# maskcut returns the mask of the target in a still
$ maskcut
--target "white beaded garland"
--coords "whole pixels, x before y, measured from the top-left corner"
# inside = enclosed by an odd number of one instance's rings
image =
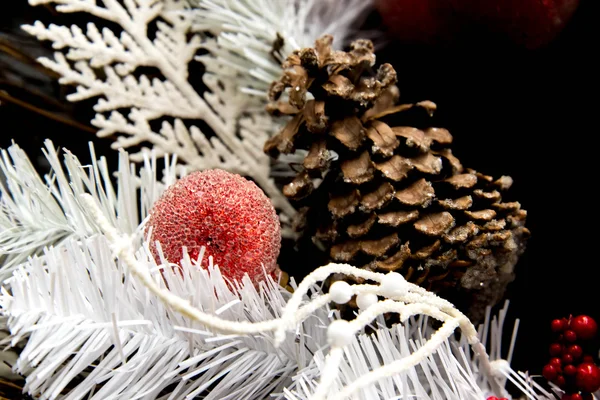
[[[336,320],[331,322],[327,330],[327,334],[328,342],[331,346],[341,347],[349,345],[355,337],[355,333],[351,327],[349,322],[345,320]]]
[[[382,280],[380,286],[381,294],[388,298],[395,298],[404,296],[408,294],[409,288],[409,284],[401,274],[394,272],[389,272]]]
[[[389,299],[372,305],[351,322],[340,320],[332,321],[327,330],[327,340],[331,347],[324,366],[315,394],[311,398],[315,400],[326,400],[340,372],[339,367],[345,351],[344,347],[351,345],[359,332],[376,317],[388,312],[398,312],[404,318],[419,314],[430,315],[444,323],[429,340],[409,356],[366,372],[338,392],[336,399],[347,398],[371,384],[377,383],[380,379],[409,371],[436,351],[453,333],[459,326],[481,364],[481,370],[491,388],[491,392],[499,394],[504,392],[500,384],[503,378],[494,376],[507,367],[503,361],[492,366],[484,346],[479,339],[477,330],[467,318],[446,301],[407,281],[398,273],[383,274],[356,268],[346,264],[330,264],[316,269],[301,281],[283,309],[280,317],[257,322],[228,320],[196,308],[186,300],[159,286],[148,272],[147,265],[139,261],[135,252],[131,236],[121,233],[105,216],[93,197],[89,194],[82,194],[82,199],[111,246],[112,254],[118,257],[136,279],[161,301],[182,316],[223,333],[237,334],[251,334],[273,332],[276,349],[283,343],[286,333],[306,319],[315,309],[326,305],[341,293],[347,294],[346,289],[340,289],[336,296],[322,294],[303,306],[304,299],[316,283],[324,281],[335,272],[381,283],[377,289],[362,284],[350,290],[350,297],[354,291],[376,290],[377,294]],[[361,301],[363,305],[371,301],[366,292]]]
[[[329,293],[331,297],[332,301],[338,304],[344,304],[348,303],[351,299],[353,294],[352,288],[347,282],[343,281],[336,281],[330,286]]]
[[[378,298],[376,294],[372,293],[360,293],[357,295],[356,302],[359,309],[363,310],[369,307],[378,302]]]
[[[500,379],[504,378],[510,369],[510,364],[507,360],[501,359],[496,359],[498,360],[491,361],[490,364],[492,368],[492,374],[496,377]]]

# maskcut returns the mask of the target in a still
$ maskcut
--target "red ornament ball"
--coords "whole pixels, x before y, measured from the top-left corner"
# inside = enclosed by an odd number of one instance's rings
[[[600,370],[595,364],[591,363],[582,363],[577,367],[577,371],[575,377],[576,386],[582,391],[587,392],[593,393],[600,389]]]
[[[594,319],[588,316],[584,315],[580,315],[571,319],[570,325],[570,329],[574,331],[579,339],[587,340],[593,338],[596,334],[598,329],[597,324]]]
[[[191,259],[197,259],[202,247],[206,247],[202,265],[208,265],[208,257],[213,256],[213,263],[218,265],[224,277],[234,280],[241,280],[246,272],[254,283],[264,279],[263,265],[266,273],[272,273],[276,268],[276,261],[281,247],[280,223],[275,210],[269,199],[256,184],[238,175],[216,169],[193,173],[179,180],[167,189],[151,210],[146,232],[151,228],[150,247],[155,259],[159,259],[155,241],[159,241],[165,258],[170,262],[179,263],[182,258],[182,246],[186,246]]]

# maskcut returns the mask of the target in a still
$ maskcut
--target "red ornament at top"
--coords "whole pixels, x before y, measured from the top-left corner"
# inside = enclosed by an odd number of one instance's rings
[[[394,37],[402,41],[413,42],[422,42],[443,41],[456,36],[462,31],[468,32],[472,30],[478,34],[488,32],[498,34],[528,48],[538,48],[547,45],[562,31],[577,9],[580,0],[415,0],[376,0],[375,4],[379,11],[384,23]]]
[[[580,315],[571,319],[570,324],[570,329],[574,331],[579,339],[587,340],[593,338],[596,334],[598,329],[597,324],[594,319],[588,316],[584,315]]]
[[[214,264],[218,265],[223,276],[229,279],[240,280],[246,272],[254,283],[264,279],[264,271],[271,274],[276,268],[276,261],[281,247],[280,223],[274,208],[269,199],[254,183],[238,175],[221,170],[209,170],[191,174],[179,180],[167,189],[151,210],[146,232],[151,228],[150,248],[156,260],[160,259],[154,242],[159,241],[165,257],[169,262],[179,263],[182,258],[182,246],[186,246],[191,259],[197,259],[202,246],[206,248],[202,265],[207,265],[208,256],[212,256]]]

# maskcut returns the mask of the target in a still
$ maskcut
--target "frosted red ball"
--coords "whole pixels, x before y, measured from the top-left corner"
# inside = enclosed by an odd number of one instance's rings
[[[269,199],[256,184],[238,175],[221,170],[208,170],[190,174],[169,187],[152,208],[146,230],[152,229],[150,240],[151,250],[155,258],[159,260],[155,242],[159,241],[165,258],[170,262],[179,263],[182,258],[182,247],[186,245],[189,256],[194,260],[199,256],[202,245],[206,248],[202,263],[203,267],[207,265],[209,256],[213,256],[213,263],[218,265],[224,277],[240,281],[246,272],[254,283],[264,279],[264,271],[270,274],[274,272],[281,245],[280,224],[275,210]]]

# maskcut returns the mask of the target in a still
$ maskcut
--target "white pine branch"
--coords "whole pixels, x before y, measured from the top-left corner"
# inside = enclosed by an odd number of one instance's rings
[[[410,393],[421,399],[434,400],[481,400],[493,395],[489,382],[481,372],[479,361],[473,358],[468,341],[463,337],[444,342],[435,353],[427,357],[420,364],[421,368],[411,369],[399,374],[387,376],[355,393],[352,399],[395,399],[398,393]],[[409,323],[397,325],[391,329],[379,328],[370,334],[360,333],[344,351],[344,359],[340,365],[333,392],[338,392],[359,379],[363,374],[410,356],[427,343],[435,332],[428,318],[412,318]],[[503,326],[509,302],[491,322],[489,316],[479,329],[480,337],[490,333],[489,354],[496,371],[506,374],[519,375],[510,368],[509,363],[513,349],[516,329],[513,333],[513,341],[506,360],[502,358],[501,346]],[[311,399],[317,389],[318,383],[313,377],[323,374],[326,366],[324,350],[319,350],[315,355],[310,365],[295,376],[292,384],[287,387],[285,392],[287,400],[304,400]],[[533,399],[544,399],[542,391],[535,392],[531,383],[522,384],[522,391],[534,393]],[[385,321],[380,318],[373,325],[386,326]],[[506,383],[506,377],[502,383]]]
[[[316,39],[325,34],[334,35],[334,46],[340,48],[356,33],[355,25],[371,6],[371,0],[190,0],[196,8],[192,11],[195,16],[193,30],[201,32],[208,31],[218,36],[218,48],[209,49],[216,60],[205,57],[198,57],[212,71],[216,71],[213,63],[229,66],[231,70],[236,72],[240,88],[246,93],[264,98],[271,82],[279,79],[281,72],[280,62],[295,50],[305,47],[312,47]]]
[[[155,151],[157,156],[172,154],[177,154],[178,160],[182,160],[184,165],[193,170],[201,170],[207,167],[224,169],[242,175],[249,175],[258,169],[267,174],[269,166],[257,162],[253,169],[241,160],[233,153],[216,137],[208,138],[196,126],[192,126],[188,129],[181,120],[177,119],[171,124],[164,120],[159,132],[153,131],[146,118],[142,115],[144,111],[133,109],[128,119],[115,110],[106,118],[102,115],[97,115],[92,122],[99,129],[98,137],[106,137],[116,132],[131,133],[131,136],[118,136],[111,146],[116,149],[126,148],[138,145],[145,142],[151,142],[157,144]],[[143,148],[139,151],[130,153],[131,161],[138,162],[143,160],[147,150]],[[248,154],[254,154],[256,148],[249,144]],[[257,138],[253,136],[246,141],[250,143]]]
[[[261,106],[239,91],[237,82],[218,74],[220,70],[208,61],[206,67],[212,71],[202,77],[209,90],[202,94],[198,93],[188,79],[188,66],[200,48],[211,41],[204,34],[191,32],[192,15],[186,2],[181,0],[104,0],[102,4],[87,0],[30,0],[30,5],[55,4],[58,12],[83,12],[119,25],[123,31],[119,33],[107,28],[99,29],[96,24],[89,23],[85,32],[79,27],[46,26],[40,22],[23,26],[25,30],[39,39],[51,41],[56,49],[65,49],[65,53],[57,52],[53,60],[42,58],[41,63],[61,75],[60,83],[75,86],[75,92],[67,98],[73,102],[96,97],[94,125],[100,128],[98,134],[102,136],[116,135],[119,148],[149,144],[160,154],[170,153],[177,156],[181,163],[193,169],[221,168],[232,165],[236,167],[230,171],[248,175],[266,192],[282,215],[282,221],[288,221],[295,211],[270,177],[269,157],[261,151],[266,137],[264,132],[253,138],[240,133],[240,119],[253,110],[264,114]],[[175,131],[191,137],[175,140],[164,124],[161,132],[152,132],[150,122],[165,118],[173,120],[203,120],[212,132],[201,132],[197,129]],[[163,78],[151,78],[137,71],[138,67],[153,67]],[[209,141],[211,149],[218,149],[217,155],[207,155]],[[156,32],[149,35],[150,24],[156,27]],[[166,121],[171,126],[179,125],[178,121]],[[140,154],[136,154],[134,160],[141,160]],[[122,109],[131,109],[125,115]]]
[[[156,155],[145,155],[139,174],[130,163],[128,153],[120,152],[116,187],[111,183],[112,173],[104,158],[97,159],[91,144],[92,161],[91,166],[85,166],[70,152],[64,150],[64,161],[48,139],[44,153],[52,172],[45,178],[41,178],[20,146],[13,145],[6,150],[1,150],[0,168],[6,179],[5,186],[0,180],[0,249],[1,259],[0,280],[4,281],[10,274],[12,269],[32,255],[39,254],[45,246],[56,244],[72,235],[82,238],[97,232],[97,226],[79,200],[80,194],[89,193],[98,200],[108,218],[124,232],[134,233],[154,202],[162,193],[164,187],[175,180],[175,171],[169,157],[165,157],[166,170],[164,176],[164,183],[156,181]],[[136,192],[139,188],[142,194],[139,206]]]
[[[59,248],[47,248],[41,257],[35,257],[19,267],[7,283],[11,289],[0,294],[0,312],[7,318],[11,344],[26,341],[14,370],[26,376],[25,392],[43,399],[187,399],[258,400],[270,397],[291,400],[315,398],[319,380],[331,368],[323,352],[336,344],[327,338],[327,325],[339,317],[328,309],[317,286],[311,299],[303,295],[296,321],[282,341],[278,342],[277,333],[269,330],[245,334],[219,334],[211,326],[196,322],[168,306],[139,280],[129,274],[127,262],[113,259],[106,236],[96,235],[81,241],[69,239]],[[182,259],[183,277],[170,264],[156,265],[146,244],[136,252],[135,258],[156,285],[205,313],[240,324],[263,324],[269,321],[284,321],[291,294],[267,277],[258,291],[247,277],[232,290],[216,267],[199,268],[201,260]],[[353,394],[350,398],[370,400],[395,398],[400,394],[430,400],[478,400],[492,394],[477,361],[471,360],[470,345],[464,336],[459,341],[446,334],[433,353],[419,360],[418,366],[387,376]],[[414,356],[432,341],[433,330],[424,318],[410,318],[389,330],[381,316],[377,318],[381,326],[369,335],[362,331],[343,349],[342,363],[336,369],[333,393],[337,393],[373,371]],[[521,376],[520,381],[532,399],[548,399],[530,384]],[[507,366],[502,363],[502,372],[520,377]]]
[[[167,307],[127,273],[122,264],[111,257],[107,241],[101,234],[83,241],[67,240],[61,248],[48,248],[42,257],[35,257],[20,267],[9,281],[11,293],[4,291],[0,298],[1,312],[7,316],[13,344],[25,339],[27,343],[14,369],[27,377],[25,392],[43,399],[155,399],[169,386],[171,391],[162,394],[162,399],[193,398],[202,393],[204,399],[262,399],[283,389],[283,384],[302,365],[307,366],[311,355],[324,340],[324,330],[311,323],[300,325],[298,335],[304,339],[296,341],[294,336],[276,351],[271,334],[224,336],[212,333],[210,329],[184,318]],[[231,320],[252,322],[278,317],[290,294],[268,278],[259,293],[247,277],[234,293],[216,268],[202,269],[188,258],[183,261],[184,278],[168,266],[161,273],[146,248],[139,251],[138,256],[151,272],[156,283],[187,299],[192,305]],[[73,389],[65,389],[76,378],[83,379]],[[314,317],[326,320],[328,315],[324,309]]]
[[[117,63],[121,64],[122,71],[128,73],[138,66],[145,66],[150,65],[151,61],[131,37],[125,31],[118,38],[112,30],[105,28],[101,31],[92,23],[87,23],[87,30],[84,34],[82,29],[75,25],[68,27],[51,24],[47,27],[38,20],[33,25],[23,27],[27,32],[35,36],[40,40],[48,40],[53,42],[53,48],[59,50],[68,47],[67,58],[73,61],[88,61],[91,67],[98,68]]]
[[[136,108],[145,110],[145,118],[148,122],[165,114],[165,110],[170,110],[171,117],[184,118],[193,118],[198,117],[198,112],[185,98],[181,92],[168,81],[164,82],[158,79],[150,79],[143,75],[138,80],[133,75],[119,76],[113,67],[106,66],[104,70],[106,77],[104,81],[97,78],[94,71],[86,62],[80,61],[74,64],[73,69],[65,56],[61,53],[56,53],[55,60],[44,58],[39,60],[41,64],[61,75],[59,82],[66,85],[76,85],[76,92],[68,95],[67,99],[71,101],[79,101],[100,96],[106,97],[100,98],[94,108],[98,112],[106,112],[122,108]]]
[[[506,395],[501,383],[502,370],[511,370],[506,360],[495,360],[493,365],[481,340],[481,335],[466,317],[449,302],[418,286],[407,282],[397,273],[381,274],[342,264],[331,264],[318,268],[305,277],[280,313],[280,317],[258,322],[234,321],[206,312],[171,291],[160,287],[148,273],[148,269],[133,253],[134,243],[115,229],[104,216],[92,197],[85,194],[82,198],[110,243],[113,254],[121,260],[133,277],[159,299],[181,315],[223,334],[266,334],[273,332],[274,345],[277,350],[288,338],[287,332],[295,330],[309,318],[332,301],[341,302],[335,299],[345,298],[342,302],[348,302],[353,295],[359,296],[368,295],[375,298],[375,302],[362,309],[355,319],[348,321],[337,318],[327,327],[327,337],[329,352],[325,359],[319,382],[310,398],[314,400],[334,399],[339,400],[354,396],[370,385],[376,385],[386,378],[394,375],[412,373],[417,368],[425,368],[426,360],[438,352],[453,336],[455,330],[460,327],[462,338],[476,356],[476,367],[484,384],[488,385],[493,393]],[[423,342],[423,337],[417,338],[423,343],[412,352],[398,359],[393,357],[390,362],[372,369],[341,388],[335,388],[335,381],[339,378],[345,352],[356,338],[374,320],[382,317],[387,313],[398,313],[400,322],[404,324],[409,323],[414,316],[422,315],[434,318],[442,322],[442,326]],[[332,274],[344,274],[379,283],[374,285],[366,284],[351,285],[341,282],[332,285],[329,293],[321,294],[316,285]],[[309,302],[304,304],[307,294],[314,293]],[[377,296],[384,296],[387,300],[377,301]],[[483,336],[487,335],[486,327]]]

